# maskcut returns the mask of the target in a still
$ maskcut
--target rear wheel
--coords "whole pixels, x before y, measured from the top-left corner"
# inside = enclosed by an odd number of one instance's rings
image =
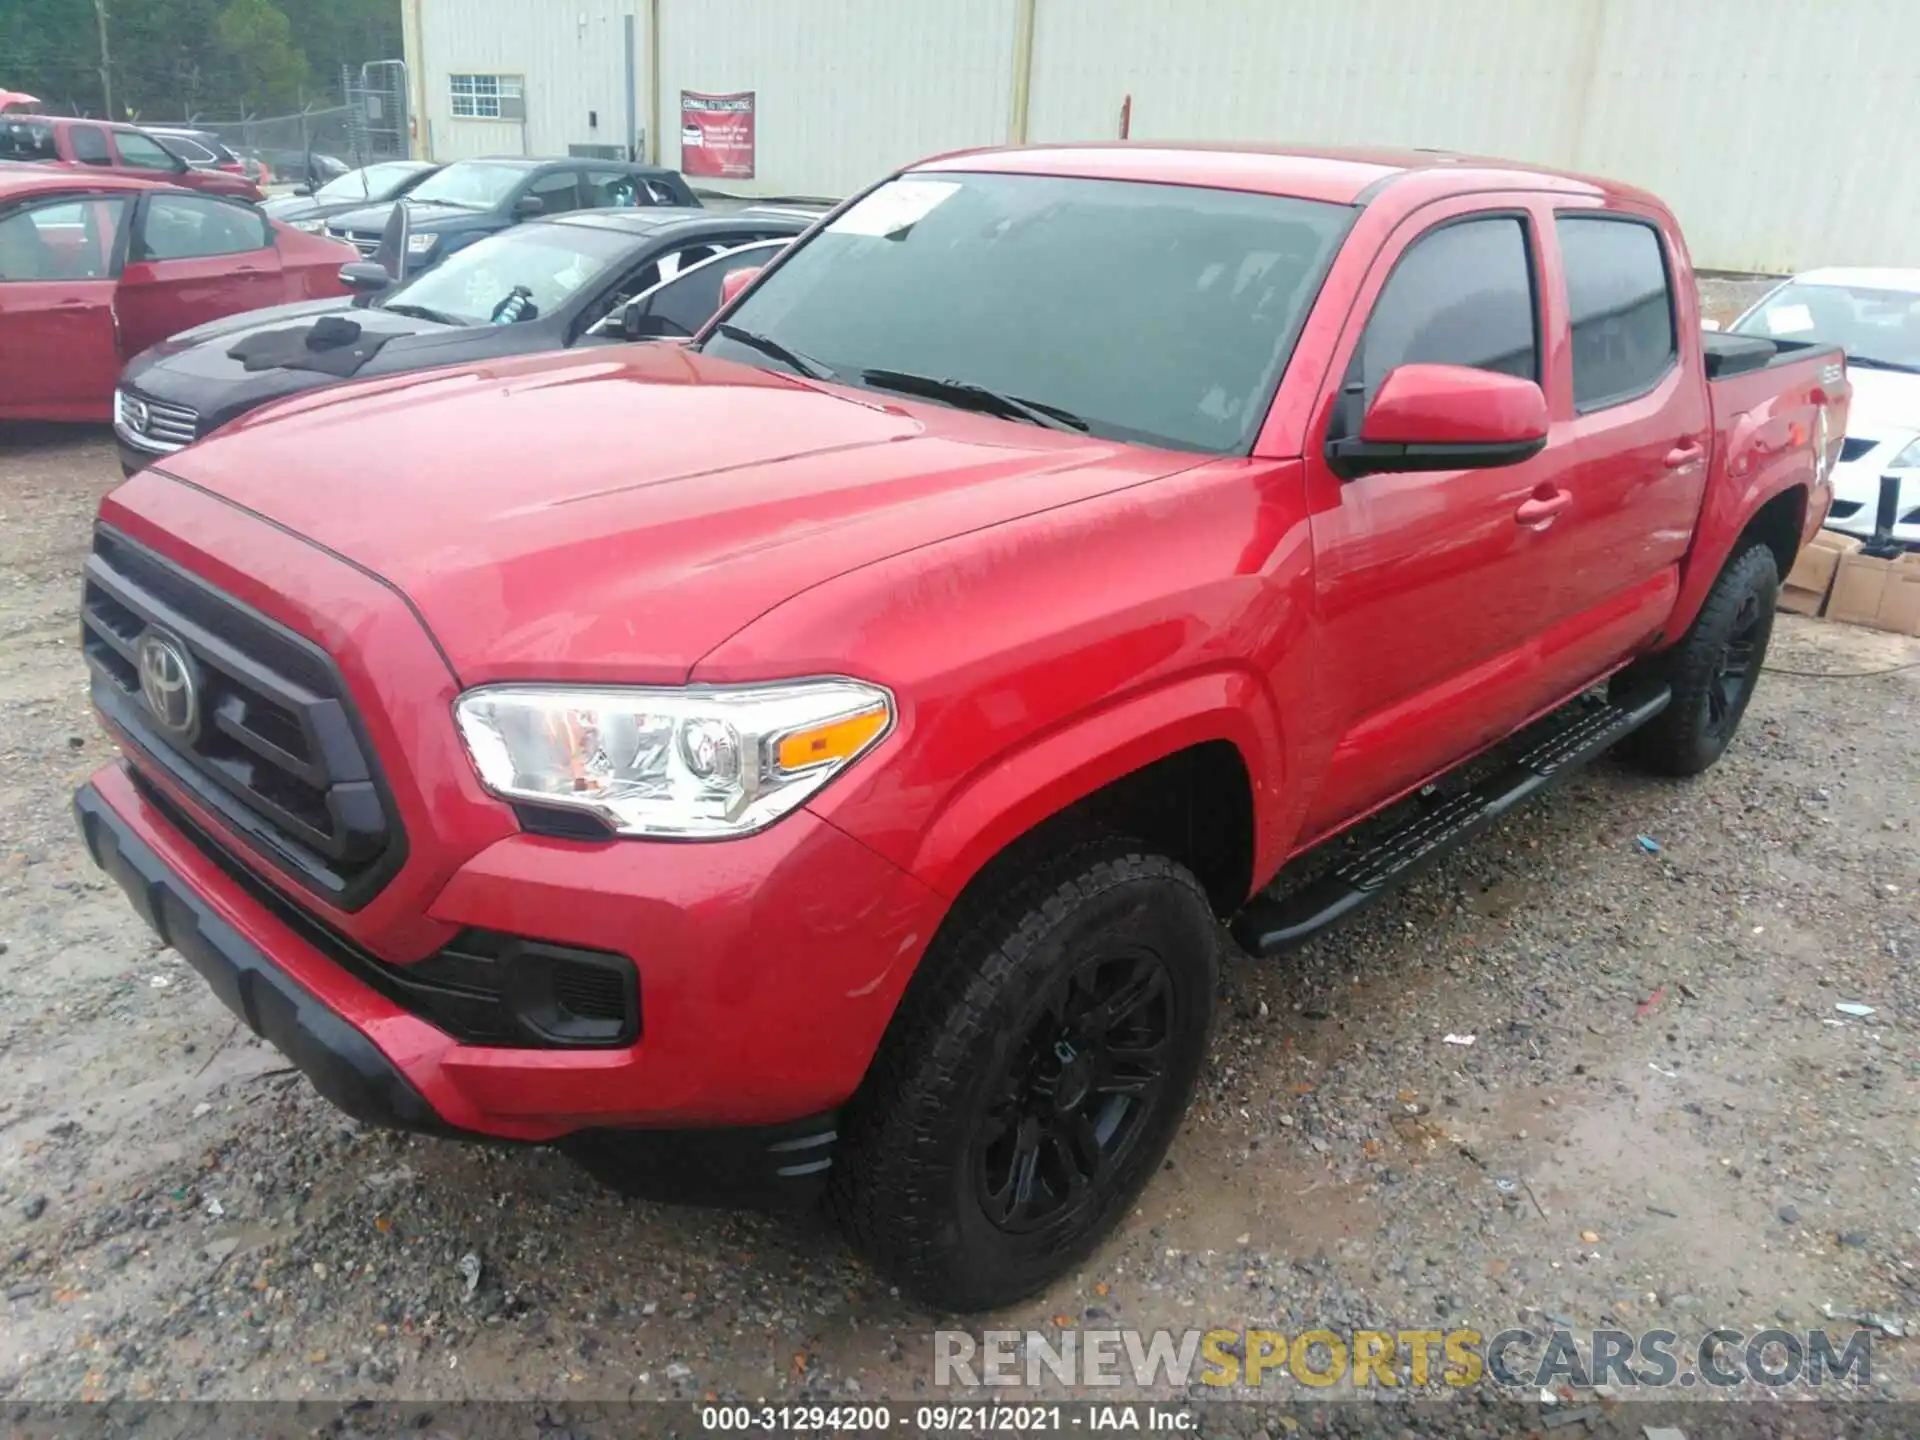
[[[1756,544],[1732,557],[1717,579],[1691,629],[1674,648],[1631,667],[1616,684],[1631,688],[1649,679],[1663,680],[1672,687],[1672,701],[1663,713],[1629,739],[1629,754],[1647,768],[1673,776],[1698,774],[1720,758],[1736,732],[1758,681],[1772,632],[1779,581],[1777,564],[1769,546]]]
[[[1082,1260],[1130,1206],[1157,1166],[1180,1122],[1204,1057],[1213,997],[1218,930],[1201,886],[1182,866],[1122,841],[1096,839],[974,898],[929,954],[850,1114],[843,1150],[834,1167],[833,1207],[858,1248],[890,1279],[935,1308],[964,1311],[994,1308],[1030,1294]]]

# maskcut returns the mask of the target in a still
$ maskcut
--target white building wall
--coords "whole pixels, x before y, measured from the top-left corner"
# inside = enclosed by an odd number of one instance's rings
[[[1428,146],[1502,155],[1617,177],[1654,189],[1677,209],[1701,266],[1782,271],[1824,263],[1916,263],[1920,247],[1920,91],[1911,57],[1920,52],[1920,0],[1034,0],[1027,138],[1038,141],[1113,137],[1130,94],[1133,137]],[[564,152],[570,142],[622,143],[625,84],[623,13],[636,14],[637,127],[656,115],[663,163],[679,163],[679,91],[757,91],[757,179],[724,183],[739,193],[842,195],[925,153],[1008,140],[1023,0],[406,0],[409,50],[435,156]],[[522,126],[452,119],[446,76],[467,70],[526,74],[528,121]],[[652,97],[647,17],[659,7],[659,97]]]
[[[661,0],[661,150],[663,163],[678,164],[679,92],[756,91],[756,180],[708,182],[734,193],[842,196],[870,183],[890,169],[937,151],[1005,141],[1010,110],[1016,0]]]
[[[448,160],[494,154],[565,155],[572,144],[628,145],[645,114],[647,22],[645,0],[419,0],[418,46],[425,64],[414,60],[415,35],[408,32],[409,62],[416,72],[416,93],[424,92],[427,129],[418,139],[435,159]],[[525,123],[454,117],[449,76],[462,73],[524,75]],[[626,15],[635,15],[636,117],[626,113]]]

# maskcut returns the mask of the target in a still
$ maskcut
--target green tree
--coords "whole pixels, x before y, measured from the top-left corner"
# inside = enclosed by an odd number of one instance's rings
[[[279,113],[296,108],[307,79],[307,60],[293,44],[291,25],[286,15],[270,0],[231,0],[216,21],[214,29],[215,47],[230,69],[230,91],[244,109],[259,113]]]

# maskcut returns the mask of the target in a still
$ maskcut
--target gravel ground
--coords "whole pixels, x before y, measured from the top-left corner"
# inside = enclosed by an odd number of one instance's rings
[[[1052,1333],[1062,1327],[1574,1327],[1788,1329],[1867,1310],[1912,1326],[1920,1312],[1917,1097],[1920,669],[1866,679],[1766,678],[1733,753],[1695,783],[1658,783],[1604,761],[1340,932],[1282,964],[1230,959],[1214,1050],[1190,1121],[1135,1215],[1085,1270],[991,1324]],[[546,1152],[500,1152],[365,1130],[339,1116],[235,1021],[85,861],[66,808],[72,787],[112,754],[86,708],[74,613],[90,512],[118,473],[104,434],[15,428],[0,440],[0,757],[15,780],[0,796],[0,1394],[15,1400],[109,1397],[926,1398],[935,1319],[898,1299],[814,1221],[627,1204]],[[1772,663],[1800,670],[1852,672],[1920,660],[1920,642],[1783,617]],[[1911,1343],[1880,1337],[1873,1358],[1877,1390],[1918,1397]]]

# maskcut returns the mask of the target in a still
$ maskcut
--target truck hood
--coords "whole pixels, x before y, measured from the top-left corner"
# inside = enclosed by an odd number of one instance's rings
[[[1846,375],[1852,387],[1847,433],[1858,436],[1878,438],[1899,431],[1920,431],[1920,374],[1876,369],[1850,363]]]
[[[741,628],[802,590],[887,556],[1186,469],[1200,457],[1112,443],[791,378],[660,343],[511,360],[341,386],[270,405],[163,463],[166,472],[254,513],[381,577],[407,596],[466,685],[498,680],[683,682],[701,658]]]

